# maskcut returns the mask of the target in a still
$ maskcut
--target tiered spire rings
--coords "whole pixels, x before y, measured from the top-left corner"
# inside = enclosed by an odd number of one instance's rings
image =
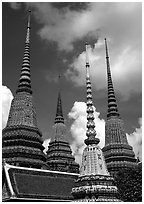
[[[64,125],[64,120],[62,108],[62,104],[61,97],[60,88],[59,89],[58,94],[57,107],[55,120],[55,124],[58,123],[63,123]],[[59,87],[60,87],[60,83],[61,75],[58,76],[59,82]]]
[[[86,133],[87,139],[86,138],[85,143],[86,145],[93,144],[97,144],[99,143],[99,139],[95,137],[96,135],[94,119],[94,114],[92,98],[92,93],[90,77],[89,72],[89,67],[90,67],[88,55],[88,45],[86,42],[86,80],[87,96],[87,104],[86,102],[87,108],[87,129]]]
[[[55,120],[55,124],[58,123],[64,123],[64,119],[63,115],[62,108],[61,95],[59,91],[58,95],[57,108]]]
[[[117,107],[115,95],[113,85],[111,74],[110,67],[108,52],[107,43],[106,39],[105,37],[105,41],[106,55],[106,61],[107,67],[108,83],[108,111],[107,116],[108,118],[112,116],[116,116],[119,117],[118,109]]]
[[[29,13],[27,25],[27,30],[25,43],[25,47],[23,61],[22,65],[21,74],[19,81],[18,90],[17,88],[16,93],[19,92],[25,91],[30,93],[31,95],[32,93],[31,87],[30,70],[30,24],[31,16],[31,12],[29,9]]]

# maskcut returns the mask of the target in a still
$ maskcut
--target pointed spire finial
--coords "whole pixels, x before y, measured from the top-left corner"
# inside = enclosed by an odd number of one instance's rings
[[[89,62],[88,47],[88,43],[86,41],[85,45],[86,53],[86,77],[89,78],[89,65],[90,67]]]
[[[60,87],[61,83],[61,74],[59,74],[58,77],[59,89],[60,91],[60,89],[61,85]]]
[[[31,10],[28,10],[29,13],[28,18],[28,22],[27,27],[30,28],[31,15]]]
[[[88,45],[86,42],[86,80],[87,96],[87,104],[86,102],[87,108],[87,129],[86,133],[87,139],[86,138],[85,143],[86,145],[93,144],[98,144],[100,140],[98,140],[100,139],[95,137],[96,135],[94,119],[94,114],[92,98],[91,82],[90,79],[89,70],[90,64],[89,66],[88,51]]]
[[[117,105],[114,91],[112,79],[111,74],[109,59],[108,50],[106,38],[105,37],[105,42],[106,58],[107,69],[108,85],[108,110],[107,117],[115,116],[119,117],[119,115]]]
[[[31,87],[30,70],[30,30],[31,12],[29,9],[28,13],[29,12],[27,24],[27,30],[26,34],[25,47],[23,61],[22,65],[21,74],[20,76],[18,88],[17,87],[16,93],[25,91],[26,92],[30,93],[31,95],[32,93]]]
[[[107,42],[105,37],[105,42],[106,54],[106,58],[109,58],[108,53]]]
[[[86,49],[86,64],[89,64],[88,51],[88,43],[86,41],[85,45]]]
[[[62,103],[61,99],[60,88],[58,94],[57,107],[55,120],[55,124],[58,123],[64,123],[63,113],[62,108]],[[59,73],[58,77],[59,81],[60,84],[61,75]]]

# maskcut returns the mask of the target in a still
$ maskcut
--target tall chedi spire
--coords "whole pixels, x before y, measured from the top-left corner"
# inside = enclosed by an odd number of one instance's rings
[[[26,35],[24,55],[23,60],[20,78],[18,87],[16,91],[16,95],[12,101],[8,119],[6,127],[3,130],[2,143],[3,147],[2,152],[3,150],[3,159],[8,163],[18,166],[22,166],[40,168],[45,164],[45,156],[43,152],[44,147],[42,145],[42,135],[37,126],[36,115],[35,107],[33,106],[32,91],[31,87],[30,70],[30,25],[31,11],[29,11],[27,26]]]
[[[79,173],[79,166],[75,161],[75,159],[72,153],[69,143],[67,139],[67,130],[64,120],[62,108],[61,94],[59,89],[58,96],[56,113],[56,115],[53,128],[53,135],[50,143],[49,144],[48,150],[47,153],[47,165],[49,170],[59,171],[66,172],[75,173]]]
[[[107,120],[105,126],[105,146],[103,149],[104,154],[108,169],[111,174],[111,175],[115,176],[119,169],[124,168],[128,168],[135,167],[136,165],[136,161],[134,153],[131,146],[128,144],[124,128],[124,125],[122,120],[118,111],[115,95],[113,85],[110,67],[110,66],[107,43],[106,38],[105,39],[106,59],[107,70],[108,86],[108,105]]]
[[[106,166],[103,154],[101,149],[98,144],[99,144],[100,139],[96,137],[95,125],[94,120],[94,114],[92,98],[91,81],[90,83],[89,66],[90,68],[88,57],[88,46],[86,43],[86,76],[87,98],[87,103],[86,101],[87,109],[87,129],[86,134],[87,138],[85,141],[86,146],[83,152],[82,159],[82,164],[80,170],[80,175],[77,181],[76,182],[76,187],[72,189],[72,195],[74,196],[74,200],[76,201],[89,202],[106,202],[110,201],[114,202],[121,201],[117,199],[117,188],[114,184],[114,179],[110,176]]]

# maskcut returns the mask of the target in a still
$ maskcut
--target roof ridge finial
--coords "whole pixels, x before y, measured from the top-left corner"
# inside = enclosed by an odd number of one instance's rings
[[[108,50],[106,38],[105,37],[105,42],[106,58],[107,69],[108,85],[108,110],[107,117],[115,116],[119,117],[119,116],[116,100],[114,90],[112,79],[111,74],[109,59]]]
[[[85,139],[85,143],[86,145],[93,144],[98,144],[100,140],[99,139],[99,138],[94,137],[96,136],[95,125],[94,118],[94,114],[92,98],[92,93],[90,77],[89,73],[89,69],[90,65],[89,66],[88,51],[88,45],[86,42],[86,80],[87,96],[87,104],[86,102],[87,108],[87,129],[86,133],[87,139]]]
[[[17,88],[16,93],[18,92],[22,92],[24,91],[29,93],[32,94],[31,86],[30,69],[30,26],[31,16],[31,12],[29,9],[28,13],[29,12],[27,24],[27,28],[26,35],[25,45],[23,61],[22,66],[21,73],[19,81],[18,90]]]

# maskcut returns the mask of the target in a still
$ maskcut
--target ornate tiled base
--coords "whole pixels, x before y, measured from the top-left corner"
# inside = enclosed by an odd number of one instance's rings
[[[60,141],[52,141],[54,142],[50,142],[48,151],[47,152],[47,165],[49,170],[60,171],[64,172],[79,173],[79,165],[76,163],[71,150],[68,142]]]
[[[3,131],[3,148],[2,150],[3,154],[3,158],[7,163],[12,164],[17,166],[21,166],[38,168],[42,168],[43,165],[45,165],[46,158],[43,152],[44,147],[42,145],[41,133],[39,132],[38,128],[31,127],[27,126],[13,126],[9,127],[6,127]]]
[[[80,176],[76,182],[76,187],[72,189],[72,194],[74,197],[74,201],[85,202],[101,202],[116,202],[120,201],[117,197],[117,188],[114,184],[114,179],[110,176],[96,175],[93,175],[89,176]]]

